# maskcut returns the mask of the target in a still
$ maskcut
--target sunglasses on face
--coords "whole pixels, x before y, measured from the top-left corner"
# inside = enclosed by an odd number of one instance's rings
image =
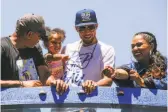
[[[78,27],[78,31],[81,32],[87,30],[88,30],[92,31],[96,29],[96,26],[94,25],[90,25],[88,26],[82,26]]]

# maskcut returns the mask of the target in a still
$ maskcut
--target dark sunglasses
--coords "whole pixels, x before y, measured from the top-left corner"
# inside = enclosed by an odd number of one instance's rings
[[[96,28],[96,26],[94,25],[90,25],[88,26],[82,26],[78,27],[78,29],[81,33],[81,31],[85,31],[86,29],[89,30],[95,30]]]

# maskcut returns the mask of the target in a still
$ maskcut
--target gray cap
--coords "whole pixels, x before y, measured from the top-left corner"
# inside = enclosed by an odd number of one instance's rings
[[[24,33],[30,31],[35,32],[39,32],[41,36],[45,36],[46,35],[45,28],[44,29],[45,25],[44,20],[42,16],[37,15],[33,14],[25,14],[24,16],[17,20],[16,28],[16,32],[19,33]]]

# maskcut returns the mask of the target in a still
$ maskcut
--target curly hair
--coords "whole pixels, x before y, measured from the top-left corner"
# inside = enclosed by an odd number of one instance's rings
[[[57,33],[61,38],[62,42],[65,40],[66,36],[65,34],[66,34],[64,30],[59,28],[55,28],[51,30],[51,28],[49,27],[45,27],[46,33],[47,33],[47,37],[44,39],[43,40],[44,47],[47,49],[48,43],[53,37],[54,36],[52,35]]]
[[[54,33],[58,33],[58,35],[62,35],[63,39],[62,37],[62,42],[65,40],[66,36],[66,34],[64,30],[59,28],[55,28],[51,31]]]
[[[157,42],[154,34],[153,34],[149,32],[139,32],[135,34],[134,37],[138,35],[144,36],[143,37],[151,46],[153,43],[154,47],[152,51],[151,50],[150,59],[150,64],[149,69],[150,73],[151,71],[156,69],[156,67],[159,68],[160,72],[161,71],[160,77],[161,77],[165,76],[167,68],[167,58],[160,53],[157,49]]]

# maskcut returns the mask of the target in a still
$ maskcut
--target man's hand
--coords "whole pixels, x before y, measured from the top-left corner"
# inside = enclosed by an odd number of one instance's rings
[[[21,86],[24,87],[35,87],[42,86],[42,83],[38,80],[30,80],[28,81],[22,81],[22,82]]]
[[[97,85],[96,82],[95,82],[91,80],[87,80],[83,83],[82,84],[83,89],[84,87],[84,91],[86,94],[90,94],[96,89]]]
[[[115,71],[114,68],[113,68],[110,66],[106,66],[102,72],[102,74],[108,77],[113,77],[114,71]]]
[[[69,85],[64,82],[63,80],[58,79],[56,80],[51,81],[51,85],[54,86],[56,86],[56,92],[60,95],[61,95],[68,89]]]

